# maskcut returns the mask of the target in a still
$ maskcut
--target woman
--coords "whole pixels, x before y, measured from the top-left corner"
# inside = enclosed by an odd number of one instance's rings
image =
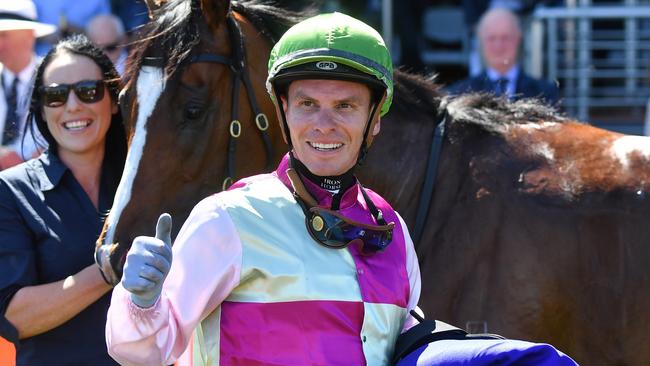
[[[0,335],[16,344],[18,365],[55,364],[112,365],[116,364],[106,352],[104,329],[111,288],[103,279],[93,259],[94,246],[103,224],[103,219],[111,205],[122,172],[126,151],[126,139],[117,103],[119,77],[110,60],[84,36],[77,36],[60,42],[48,53],[36,71],[31,98],[28,121],[33,121],[48,145],[47,150],[37,158],[0,173],[0,316]]]

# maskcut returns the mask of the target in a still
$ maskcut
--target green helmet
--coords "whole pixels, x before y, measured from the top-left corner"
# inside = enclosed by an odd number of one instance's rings
[[[274,103],[278,103],[275,94],[282,82],[288,82],[298,79],[331,79],[356,81],[368,85],[371,89],[380,91],[379,99],[386,91],[386,97],[379,109],[382,116],[388,112],[392,101],[393,91],[393,70],[391,57],[382,38],[376,30],[361,21],[341,13],[336,12],[312,17],[297,24],[288,30],[276,44],[271,52],[267,82],[267,89]]]

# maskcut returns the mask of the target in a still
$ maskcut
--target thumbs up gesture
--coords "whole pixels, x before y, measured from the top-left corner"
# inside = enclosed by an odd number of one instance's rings
[[[142,308],[148,308],[154,305],[161,294],[163,283],[171,267],[172,257],[171,235],[172,219],[169,214],[163,213],[159,218],[156,227],[156,237],[140,236],[135,238],[127,255],[123,273],[122,282],[123,287],[131,293],[131,299],[133,303]]]

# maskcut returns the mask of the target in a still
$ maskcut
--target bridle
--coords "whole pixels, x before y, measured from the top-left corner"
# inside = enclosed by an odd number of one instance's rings
[[[222,189],[225,190],[233,183],[235,174],[235,159],[237,140],[240,136],[242,131],[242,125],[238,118],[239,108],[239,95],[241,84],[245,87],[252,110],[255,116],[255,124],[260,133],[264,143],[267,160],[265,171],[271,170],[273,162],[273,149],[268,132],[269,122],[267,116],[262,112],[257,102],[246,66],[246,55],[244,37],[240,26],[230,13],[226,17],[227,28],[231,44],[233,48],[232,57],[206,52],[195,55],[183,62],[185,66],[194,63],[215,63],[227,65],[233,73],[232,86],[231,121],[229,127],[229,139],[225,177],[222,183]],[[145,57],[142,63],[143,66],[152,66],[161,67],[162,59],[155,57]]]
[[[440,157],[446,127],[448,112],[446,108],[441,114],[435,128],[425,172],[425,179],[422,187],[418,204],[414,229],[411,237],[416,246],[420,243],[424,229],[424,224],[429,212],[429,207],[431,203],[435,186],[435,180],[437,176],[438,168],[438,164]]]

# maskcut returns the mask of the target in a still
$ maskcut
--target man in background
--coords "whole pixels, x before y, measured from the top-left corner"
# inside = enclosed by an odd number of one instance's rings
[[[80,1],[66,0],[33,0],[36,6],[39,22],[58,26],[59,30],[58,34],[38,40],[36,47],[36,53],[41,56],[46,54],[52,46],[59,40],[73,34],[83,33],[89,21],[94,17],[101,14],[111,14],[110,0],[84,0]],[[13,1],[11,0],[1,0],[4,1]]]
[[[2,134],[0,138],[0,170],[8,168],[34,156],[38,151],[34,140],[30,135],[24,136],[26,121],[27,102],[29,98],[31,79],[37,63],[37,58],[34,52],[34,47],[36,38],[52,34],[56,31],[56,26],[36,22],[37,16],[35,5],[31,0],[0,1],[0,130]]]
[[[518,17],[512,12],[504,8],[495,8],[486,12],[480,19],[477,30],[482,54],[485,66],[485,70],[478,75],[460,81],[449,88],[449,92],[453,94],[469,92],[492,92],[497,95],[506,97],[512,100],[534,97],[544,99],[548,104],[557,105],[559,98],[559,91],[556,84],[543,80],[533,78],[525,73],[521,68],[518,58],[522,37],[522,33]]]
[[[104,51],[104,52],[111,60],[115,66],[119,74],[123,75],[128,54],[127,50],[125,46],[127,39],[124,27],[122,21],[116,16],[112,14],[103,14],[95,17],[89,22],[85,30],[86,34],[91,41]]]

